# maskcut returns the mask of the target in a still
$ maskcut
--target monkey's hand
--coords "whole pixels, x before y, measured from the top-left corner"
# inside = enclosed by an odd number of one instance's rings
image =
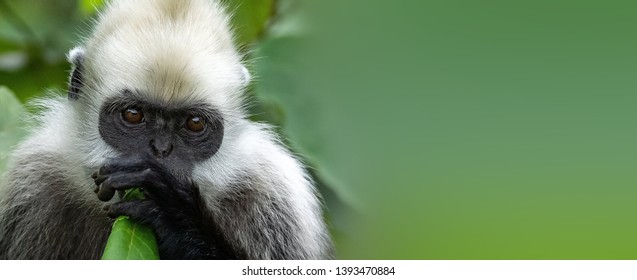
[[[191,180],[174,175],[156,160],[150,157],[146,158],[135,157],[112,159],[93,174],[98,198],[103,201],[111,200],[116,191],[140,187],[146,198],[142,200],[116,202],[105,207],[109,217],[114,218],[123,215],[153,228],[157,238],[161,259],[190,259],[233,258],[219,235],[200,195],[198,188]]]

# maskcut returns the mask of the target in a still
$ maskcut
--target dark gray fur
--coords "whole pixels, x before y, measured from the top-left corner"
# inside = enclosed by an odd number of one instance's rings
[[[12,186],[2,197],[0,217],[0,259],[99,259],[105,246],[106,239],[112,222],[104,215],[99,203],[88,204],[80,196],[87,195],[77,191],[72,181],[64,176],[65,170],[61,169],[65,164],[61,155],[49,154],[34,154],[17,162],[18,168],[11,170],[7,175],[7,183]]]

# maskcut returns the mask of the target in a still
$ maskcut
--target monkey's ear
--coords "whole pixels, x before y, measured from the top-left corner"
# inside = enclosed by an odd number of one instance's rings
[[[69,52],[68,56],[68,60],[72,65],[72,71],[69,84],[68,95],[69,100],[78,100],[80,91],[83,85],[83,71],[84,49],[81,47],[75,47]]]

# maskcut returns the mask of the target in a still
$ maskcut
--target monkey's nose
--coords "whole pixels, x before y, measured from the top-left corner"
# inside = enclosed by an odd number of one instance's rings
[[[157,138],[159,139],[154,139],[150,140],[150,145],[152,153],[158,158],[164,158],[168,156],[172,151],[173,150],[173,146],[171,142],[167,140]]]

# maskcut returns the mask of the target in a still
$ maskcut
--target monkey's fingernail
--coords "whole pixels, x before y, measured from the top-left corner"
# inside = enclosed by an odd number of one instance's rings
[[[98,172],[96,172],[98,171],[94,172],[91,176],[94,180],[95,179],[98,177]]]
[[[97,186],[93,189],[94,193],[96,193],[96,195],[99,191],[99,187]]]

